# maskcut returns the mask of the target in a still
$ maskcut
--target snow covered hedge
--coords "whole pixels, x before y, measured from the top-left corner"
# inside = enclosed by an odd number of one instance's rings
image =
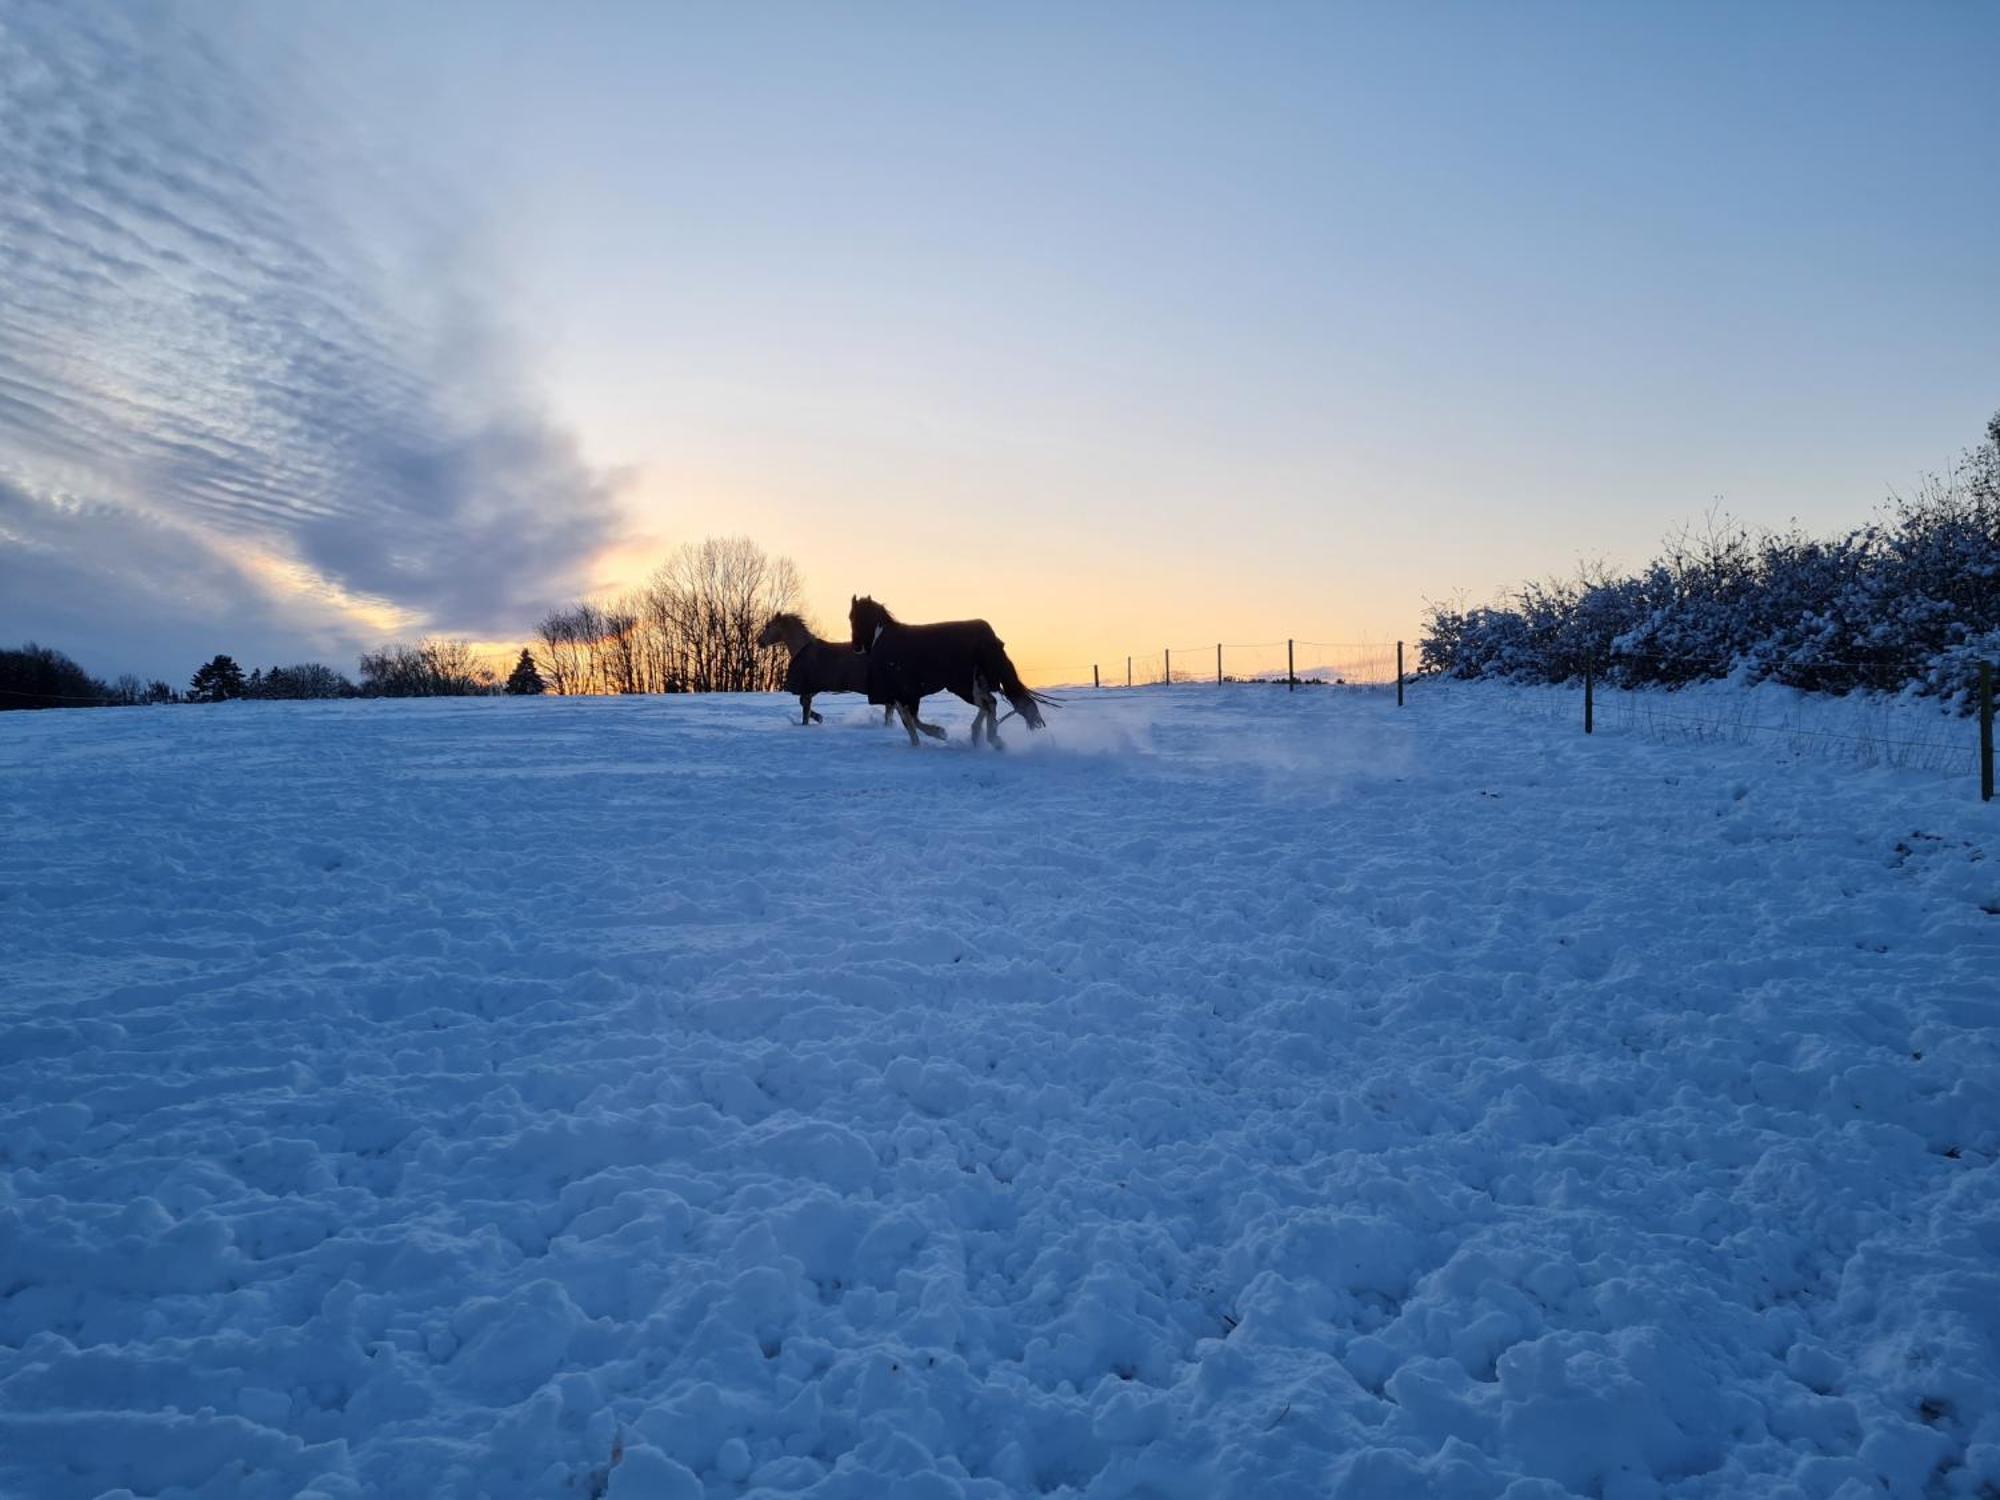
[[[1829,541],[1796,531],[1758,534],[1725,522],[1669,539],[1664,554],[1631,577],[1587,573],[1574,580],[1526,584],[1495,606],[1467,609],[1433,603],[1419,645],[1423,670],[1460,678],[1498,677],[1533,682],[1570,682],[1591,663],[1605,680],[1628,686],[1672,686],[1741,673],[1746,681],[1775,681],[1809,691],[1910,690],[1967,704],[1979,660],[2000,662],[2000,415],[1994,416],[1985,443],[1970,452],[1949,480],[1932,480],[1913,495],[1893,497],[1873,522]]]

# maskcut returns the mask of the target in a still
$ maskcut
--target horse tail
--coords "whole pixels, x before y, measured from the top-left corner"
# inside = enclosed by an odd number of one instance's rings
[[[1031,729],[1045,728],[1045,722],[1039,706],[1051,701],[1029,689],[1022,680],[1004,649],[1004,645],[995,636],[993,644],[995,674],[1001,691],[1016,712]]]

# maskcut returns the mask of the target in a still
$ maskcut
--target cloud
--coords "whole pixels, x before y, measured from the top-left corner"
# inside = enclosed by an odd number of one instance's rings
[[[338,660],[352,649],[363,620],[356,610],[303,589],[274,592],[253,567],[219,547],[138,511],[57,493],[37,493],[17,479],[0,473],[0,595],[9,646],[30,638],[61,647],[103,677],[130,670],[181,682],[195,664],[224,649],[258,664],[329,658],[351,674],[351,663]]]
[[[201,28],[227,12],[135,7],[11,0],[0,11],[0,474],[0,635],[34,633],[59,646],[116,618],[138,635],[158,621],[258,629],[299,639],[368,642],[384,621],[485,638],[519,635],[546,606],[577,591],[615,524],[613,488],[526,392],[487,293],[434,185],[366,158],[328,112],[257,78],[227,38]],[[205,598],[140,576],[147,566],[173,566],[215,592]],[[262,658],[263,641],[213,644]],[[81,594],[32,585],[60,574]]]

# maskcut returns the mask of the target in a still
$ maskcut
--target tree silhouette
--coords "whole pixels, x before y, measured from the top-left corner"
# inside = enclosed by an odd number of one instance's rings
[[[505,691],[511,695],[538,695],[547,691],[530,649],[522,648],[519,660],[506,682]]]
[[[274,699],[329,699],[355,696],[356,688],[346,677],[332,668],[320,663],[301,663],[290,666],[275,666],[263,675],[263,697]]]
[[[29,642],[18,650],[0,650],[0,710],[57,707],[91,706],[116,701],[111,688],[94,678],[65,653]]]
[[[603,606],[587,601],[550,613],[537,628],[547,687],[557,693],[741,692],[777,689],[784,679],[787,657],[782,648],[759,648],[756,635],[775,612],[796,608],[803,587],[790,559],[769,556],[747,538],[735,537],[685,545],[668,558],[640,590]]]
[[[216,702],[243,697],[247,688],[242,668],[227,655],[220,654],[196,670],[190,681],[189,700],[195,702]]]
[[[464,696],[498,693],[502,686],[491,669],[478,662],[468,642],[427,638],[413,646],[393,644],[360,656],[360,695],[366,697]]]

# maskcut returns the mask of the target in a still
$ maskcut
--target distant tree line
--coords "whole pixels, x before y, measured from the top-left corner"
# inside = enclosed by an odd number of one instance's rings
[[[65,653],[31,643],[17,650],[0,650],[0,709],[139,705],[182,702],[211,703],[237,700],[317,700],[387,697],[471,695],[535,691],[518,667],[504,685],[490,667],[478,661],[467,642],[426,640],[413,645],[390,645],[360,657],[358,683],[328,664],[310,662],[245,671],[233,657],[221,653],[198,667],[181,692],[162,680],[146,682],[128,673],[109,682],[93,677]],[[532,657],[524,649],[521,655],[533,677]]]
[[[218,656],[197,670],[187,690],[186,701],[209,702],[236,699],[323,699],[494,695],[506,689],[492,668],[479,660],[469,643],[461,640],[424,639],[412,645],[397,642],[363,654],[358,661],[358,682],[319,662],[252,670],[247,676],[230,656]]]
[[[351,698],[360,694],[354,683],[338,670],[324,664],[311,662],[253,670],[246,675],[231,656],[219,655],[196,670],[182,699],[186,702],[213,702],[240,699],[302,700]]]
[[[766,691],[781,686],[787,661],[781,648],[760,648],[755,640],[772,613],[797,609],[802,591],[798,571],[787,557],[772,558],[747,539],[736,536],[685,545],[663,563],[643,586],[609,603],[582,602],[550,613],[538,626],[537,666],[549,689],[560,694]]]
[[[174,701],[174,690],[166,683],[157,681],[149,683],[127,673],[109,682],[94,677],[62,651],[30,642],[15,650],[0,649],[0,710],[13,709],[123,705]]]
[[[798,608],[802,585],[790,559],[770,557],[746,538],[712,539],[684,546],[668,558],[642,587],[607,603],[582,602],[550,613],[537,628],[537,649],[524,648],[504,679],[463,640],[431,639],[387,645],[361,655],[354,678],[317,661],[245,671],[233,657],[220,653],[196,669],[184,690],[127,675],[105,683],[61,652],[31,643],[16,651],[0,651],[0,708],[73,707],[156,703],[494,695],[771,691],[781,685],[787,661],[781,648],[760,648],[755,640],[772,613]]]
[[[426,639],[413,646],[393,645],[360,657],[359,697],[386,697],[484,696],[500,692],[501,684],[492,670],[478,661],[469,644],[463,641]]]
[[[1797,530],[1762,534],[1723,520],[1669,539],[1662,554],[1634,575],[1589,569],[1573,580],[1526,584],[1490,607],[1431,605],[1419,646],[1424,669],[1459,678],[1490,677],[1549,683],[1577,680],[1588,666],[1608,681],[1631,686],[1673,686],[1734,675],[1821,692],[1910,690],[1964,703],[1979,660],[2000,660],[2000,415],[1993,417],[1984,443],[1968,452],[1949,478],[1929,480],[1912,496],[1892,496],[1874,521],[1833,538],[1816,538]]]

